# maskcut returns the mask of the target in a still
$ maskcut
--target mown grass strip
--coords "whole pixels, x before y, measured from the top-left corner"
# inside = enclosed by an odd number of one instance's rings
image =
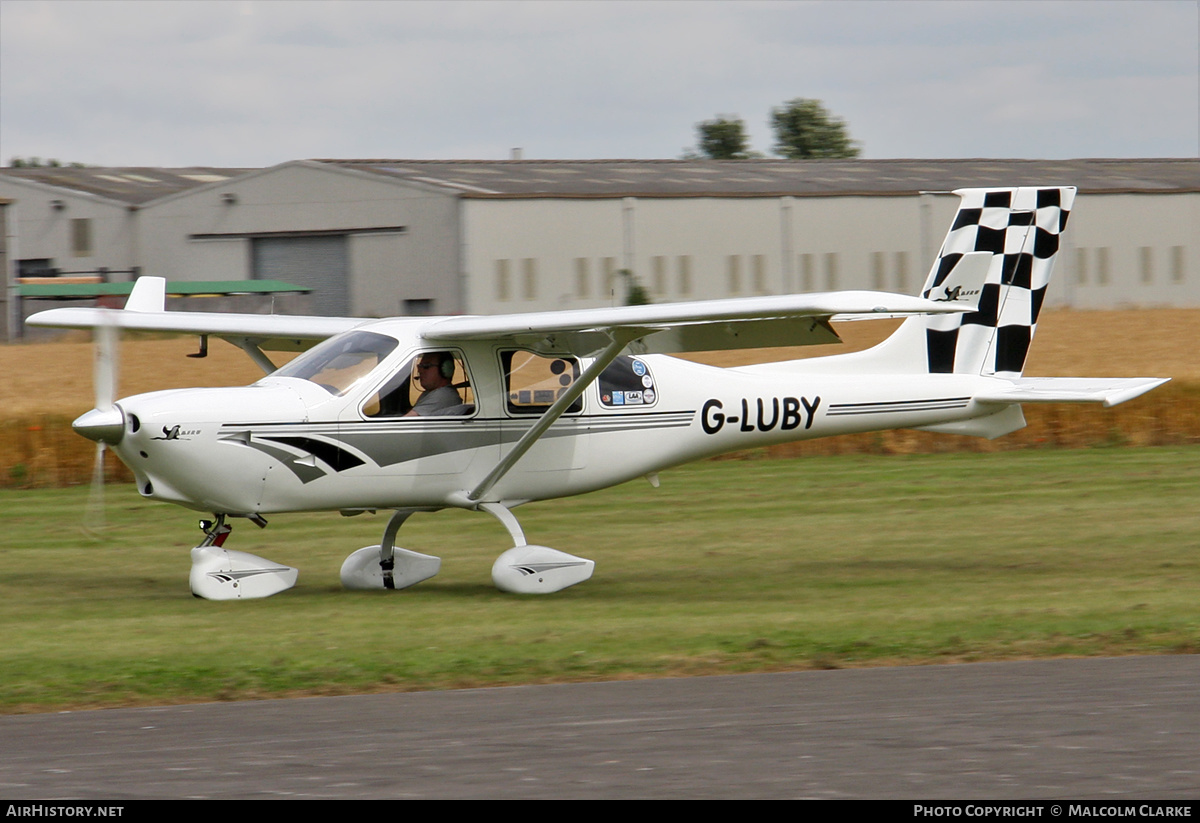
[[[530,540],[593,558],[598,566],[592,581],[553,596],[524,598],[499,593],[490,586],[490,563],[509,545],[502,527],[486,515],[454,511],[415,516],[401,531],[401,544],[444,557],[441,575],[404,593],[343,593],[337,571],[349,551],[377,542],[386,521],[383,515],[346,519],[333,514],[278,516],[264,532],[239,522],[229,545],[301,568],[298,587],[263,602],[211,603],[191,598],[186,580],[197,515],[178,508],[142,502],[129,487],[109,486],[106,530],[98,540],[82,533],[86,489],[0,491],[0,712],[264,697],[754,671],[1075,655],[1155,654],[1200,651],[1200,563],[1195,502],[1200,494],[1200,449],[1189,447],[715,461],[666,472],[660,490],[639,482],[583,497],[533,504],[518,511]]]

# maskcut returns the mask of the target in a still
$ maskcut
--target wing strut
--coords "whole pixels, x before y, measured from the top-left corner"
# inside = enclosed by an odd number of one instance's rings
[[[583,392],[619,355],[629,343],[647,333],[647,329],[624,327],[612,330],[612,340],[596,359],[571,386],[563,393],[475,488],[468,493],[467,499],[475,503],[501,480],[560,416],[580,397]]]
[[[278,368],[267,356],[258,345],[247,338],[241,337],[226,337],[227,340],[243,350],[267,375],[271,374]]]

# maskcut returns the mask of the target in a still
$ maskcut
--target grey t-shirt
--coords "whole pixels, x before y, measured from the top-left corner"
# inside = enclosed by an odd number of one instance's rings
[[[462,405],[463,401],[457,391],[452,387],[447,385],[422,393],[413,407],[412,412],[419,416],[433,416],[457,406]]]

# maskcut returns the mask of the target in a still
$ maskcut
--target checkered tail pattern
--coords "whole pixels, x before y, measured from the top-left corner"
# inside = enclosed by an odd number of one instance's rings
[[[958,190],[962,202],[921,295],[931,299],[965,253],[986,252],[993,254],[976,311],[959,315],[928,316],[924,321],[929,372],[981,374],[1012,378],[1021,376],[1076,190],[1065,186]]]

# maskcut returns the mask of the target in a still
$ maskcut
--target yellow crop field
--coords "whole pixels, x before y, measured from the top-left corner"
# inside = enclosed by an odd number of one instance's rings
[[[1077,446],[1126,443],[1142,445],[1200,442],[1200,309],[1162,309],[1154,310],[1092,311],[1048,310],[1042,314],[1025,373],[1036,376],[1081,376],[1172,377],[1175,383],[1113,410],[1074,406],[1026,407],[1028,428],[994,442],[913,432],[897,432],[833,438],[775,448],[775,454],[824,454],[854,452],[909,452],[1002,449],[1036,446]],[[86,482],[90,476],[94,445],[70,432],[69,421],[92,407],[92,347],[88,333],[67,333],[57,342],[0,345],[0,370],[6,385],[0,396],[0,485],[57,485]],[[214,340],[205,359],[186,357],[198,349],[196,337],[137,337],[121,341],[119,396],[167,388],[250,384],[263,374],[237,347]],[[868,321],[839,324],[844,345],[701,354],[693,359],[724,366],[830,354],[867,348],[887,336],[899,321]],[[110,461],[110,478],[123,477],[121,467]],[[277,363],[291,355],[272,354]]]

